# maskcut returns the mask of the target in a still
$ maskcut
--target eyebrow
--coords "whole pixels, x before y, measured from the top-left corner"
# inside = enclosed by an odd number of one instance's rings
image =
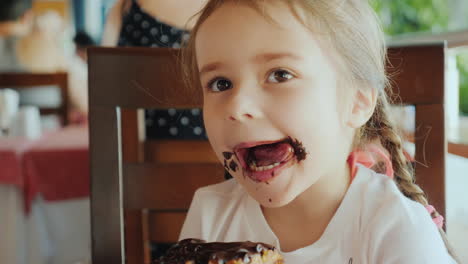
[[[281,53],[266,53],[260,54],[254,57],[252,61],[256,63],[263,63],[278,59],[283,59],[283,58],[287,59],[300,60],[300,58],[299,56],[289,52],[283,52]]]
[[[199,76],[201,76],[209,72],[214,71],[222,67],[223,65],[225,65],[220,62],[215,62],[213,63],[208,64],[204,66],[203,66],[199,73]]]
[[[283,52],[281,53],[265,53],[259,54],[252,58],[252,62],[259,64],[268,62],[274,60],[286,58],[287,59],[299,60],[302,59],[298,56],[292,53],[287,52]],[[213,62],[215,63],[210,63],[202,67],[202,68],[199,72],[199,76],[201,76],[209,72],[214,71],[224,66],[224,64],[220,62]]]

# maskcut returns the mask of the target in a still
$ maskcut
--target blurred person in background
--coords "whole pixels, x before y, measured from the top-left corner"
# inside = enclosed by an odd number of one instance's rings
[[[32,5],[32,0],[2,0],[0,3],[0,71],[4,72],[7,71],[23,71],[22,63],[19,61],[17,48],[18,46],[18,41],[23,37],[31,32],[33,22]]]
[[[64,33],[66,28],[65,23],[60,15],[54,11],[48,11],[43,13],[34,15],[34,18],[30,33],[24,36],[18,41],[17,50],[17,55],[24,68],[28,71],[33,72],[52,72],[63,71],[67,66],[67,61],[65,49],[63,42],[65,35]]]
[[[87,62],[87,55],[86,50],[87,48],[95,45],[95,43],[93,39],[87,33],[83,31],[78,31],[80,32],[77,32],[73,40],[75,44],[76,48],[76,55],[81,58],[84,62]]]
[[[102,40],[102,45],[107,46],[136,46],[159,47],[179,47],[184,37],[189,31],[196,21],[194,16],[204,5],[207,0],[180,0],[176,1],[168,0],[117,0],[113,7],[109,10]]]
[[[161,47],[180,48],[184,41],[188,39],[191,27],[195,24],[196,20],[194,16],[203,6],[206,0],[118,0],[109,11],[101,44],[104,46],[120,46]],[[200,109],[193,109],[177,110],[173,109],[165,110],[158,110],[152,109],[145,112],[146,126],[146,134],[148,138],[165,139],[206,139],[202,118]]]
[[[72,102],[75,102],[75,111],[71,113],[70,119],[75,123],[87,123],[88,103],[87,76],[87,48],[97,45],[94,40],[87,32],[83,31],[78,31],[75,35],[73,39],[75,46],[75,52],[71,59],[69,68],[73,70],[69,71],[73,72],[71,76],[76,83],[80,82],[80,86],[73,89],[70,94]]]

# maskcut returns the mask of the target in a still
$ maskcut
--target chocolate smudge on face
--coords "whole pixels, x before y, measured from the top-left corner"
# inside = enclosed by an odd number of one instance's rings
[[[233,154],[232,152],[224,152],[222,153],[225,159],[230,160],[232,158]]]
[[[307,155],[307,153],[305,149],[300,141],[296,139],[292,139],[290,136],[288,139],[289,144],[293,147],[294,153],[296,157],[298,162],[299,162],[305,159]]]
[[[269,200],[270,204],[272,201],[272,199],[270,197]]]
[[[232,171],[236,172],[238,167],[238,164],[233,160],[232,160],[229,165],[229,167]]]

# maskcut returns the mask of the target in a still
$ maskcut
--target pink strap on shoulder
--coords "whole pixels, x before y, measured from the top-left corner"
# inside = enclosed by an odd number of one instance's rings
[[[352,152],[348,157],[347,161],[351,170],[351,181],[355,178],[357,171],[357,163],[361,164],[370,169],[376,162],[370,152],[373,152],[380,156],[384,161],[385,163],[386,170],[385,174],[392,179],[394,178],[394,172],[392,164],[390,158],[385,154],[381,148],[373,144],[369,144],[365,150],[356,150]],[[444,219],[442,215],[436,214],[438,215],[432,218],[434,222],[438,228],[442,228],[444,223]],[[425,208],[429,213],[432,217],[432,213],[436,212],[435,208],[431,205],[427,205]]]
[[[386,155],[382,149],[374,144],[370,144],[363,150],[356,150],[352,152],[349,156],[347,161],[351,169],[351,179],[354,179],[356,172],[357,168],[356,167],[356,163],[359,163],[363,165],[368,168],[371,168],[376,162],[370,152],[374,152],[384,160],[385,164],[386,170],[385,174],[392,179],[394,178],[394,173],[392,165],[390,158]]]

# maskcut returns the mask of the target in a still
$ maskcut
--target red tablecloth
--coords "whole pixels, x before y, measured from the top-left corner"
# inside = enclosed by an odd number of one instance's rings
[[[30,147],[31,147],[34,141],[26,140],[22,138],[0,138],[0,184],[5,184],[12,185],[23,186],[24,182],[24,179],[22,171],[22,157],[24,152]]]
[[[38,194],[41,194],[46,201],[53,201],[80,198],[89,196],[90,190],[89,168],[88,131],[88,126],[70,126],[46,135],[25,152],[23,156],[23,171],[25,183],[25,205],[26,211],[29,211],[31,203]]]

